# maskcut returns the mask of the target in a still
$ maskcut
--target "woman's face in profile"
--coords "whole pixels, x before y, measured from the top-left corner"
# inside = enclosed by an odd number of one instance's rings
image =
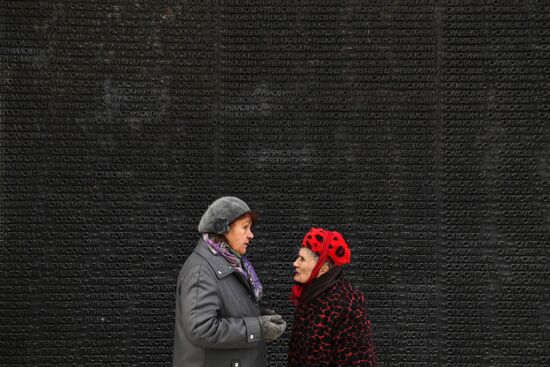
[[[316,264],[317,260],[311,251],[305,247],[301,247],[299,251],[298,256],[293,265],[295,269],[295,273],[293,279],[297,282],[302,284],[306,283],[310,276]]]
[[[225,237],[228,244],[235,252],[241,256],[245,254],[250,241],[252,240],[254,236],[252,232],[252,220],[250,216],[244,216],[233,221],[230,225],[230,230],[224,234]]]

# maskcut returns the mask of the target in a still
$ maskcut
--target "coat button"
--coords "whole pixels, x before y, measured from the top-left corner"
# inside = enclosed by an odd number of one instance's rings
[[[223,271],[218,270],[218,274],[220,274],[221,276],[222,272]]]
[[[250,336],[250,339],[253,339],[254,337],[254,336],[252,333]]]

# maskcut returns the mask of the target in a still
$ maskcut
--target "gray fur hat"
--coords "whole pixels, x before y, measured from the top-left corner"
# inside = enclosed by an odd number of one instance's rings
[[[214,201],[208,208],[203,215],[199,223],[198,228],[199,233],[210,233],[223,234],[230,230],[229,224],[236,219],[247,212],[251,212],[251,210],[247,204],[239,198],[230,196],[224,196]]]

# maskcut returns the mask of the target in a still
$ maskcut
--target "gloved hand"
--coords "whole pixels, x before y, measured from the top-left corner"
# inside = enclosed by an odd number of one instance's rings
[[[267,308],[262,307],[261,310],[261,315],[275,315],[277,314],[275,310],[265,307]]]
[[[284,331],[286,327],[286,323],[283,319],[279,314],[275,314],[271,315],[263,315],[259,317],[260,326],[262,331],[263,338],[267,341],[272,341],[280,337]]]

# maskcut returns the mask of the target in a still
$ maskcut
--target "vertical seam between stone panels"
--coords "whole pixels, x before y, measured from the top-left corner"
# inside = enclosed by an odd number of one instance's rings
[[[443,13],[442,9],[443,5],[440,1],[436,1],[435,6],[435,20],[436,42],[435,48],[436,56],[436,78],[435,82],[436,88],[435,98],[436,110],[436,124],[434,152],[436,156],[435,158],[436,186],[438,190],[436,197],[437,239],[436,257],[437,265],[436,293],[437,321],[438,327],[436,330],[437,334],[436,339],[438,345],[437,352],[437,361],[441,360],[440,341],[441,324],[440,320],[441,314],[441,286],[442,282],[441,261],[441,205],[442,201],[441,190],[441,161],[442,157],[441,144],[442,114],[441,82],[442,78],[442,69],[441,65],[442,61],[441,47],[442,41]]]
[[[219,0],[214,0],[215,7],[214,22],[213,26],[215,33],[215,47],[214,51],[216,56],[215,72],[216,92],[216,101],[217,99],[216,109],[214,113],[215,137],[213,147],[213,159],[216,181],[215,190],[218,196],[222,194],[220,191],[222,187],[220,173],[221,169],[220,160],[220,145],[222,140],[221,131],[221,106],[222,102],[221,83],[221,62],[222,54],[221,43],[222,39],[221,35],[222,31],[222,6]]]

